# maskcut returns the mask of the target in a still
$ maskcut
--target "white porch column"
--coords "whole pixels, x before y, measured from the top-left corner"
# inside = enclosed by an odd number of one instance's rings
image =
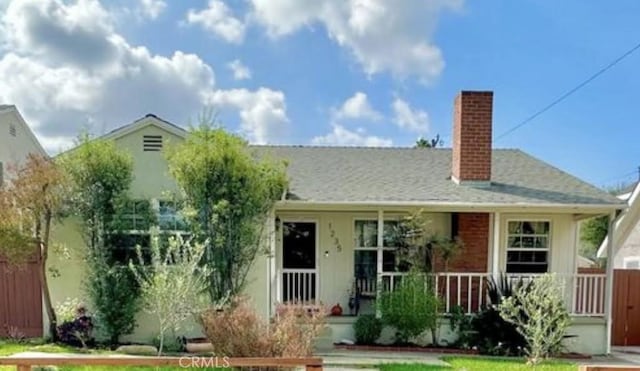
[[[606,354],[611,354],[612,330],[612,311],[613,289],[614,263],[615,258],[614,239],[614,230],[616,213],[612,212],[609,216],[609,221],[607,239],[607,255],[606,270],[605,305],[606,327]]]
[[[267,289],[268,296],[270,301],[269,306],[269,319],[275,314],[275,307],[278,301],[281,297],[280,286],[278,276],[276,261],[276,236],[277,230],[275,210],[271,210],[269,213],[267,225],[268,235],[268,244],[269,248],[268,265],[267,270],[268,272]]]
[[[379,299],[381,295],[383,282],[382,278],[383,262],[383,256],[384,234],[384,212],[380,209],[377,216],[377,262],[376,293],[376,298]],[[381,314],[376,303],[376,316],[380,319]]]
[[[494,278],[496,280],[498,279],[500,272],[500,244],[501,240],[500,233],[501,218],[499,212],[493,212],[493,219],[492,254],[491,253],[492,261],[492,267],[491,271]]]

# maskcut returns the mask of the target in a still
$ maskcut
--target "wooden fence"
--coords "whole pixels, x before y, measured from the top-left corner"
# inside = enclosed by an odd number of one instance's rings
[[[240,367],[284,367],[305,366],[307,371],[321,371],[323,367],[322,358],[236,358],[211,356],[207,357],[137,357],[123,356],[115,357],[101,356],[97,357],[78,355],[77,356],[27,357],[0,357],[0,365],[16,366],[16,371],[30,371],[32,366],[93,366],[97,365],[104,366],[170,366],[182,368],[210,368],[217,367],[221,368]]]
[[[636,371],[640,370],[640,366],[630,366],[622,365],[618,366],[596,365],[582,365],[579,367],[579,371]]]

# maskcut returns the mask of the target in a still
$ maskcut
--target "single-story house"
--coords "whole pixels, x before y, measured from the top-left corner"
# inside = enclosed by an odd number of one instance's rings
[[[355,287],[368,297],[370,305],[363,303],[360,313],[373,312],[376,294],[383,290],[391,290],[401,274],[394,263],[394,249],[385,237],[386,226],[413,211],[421,209],[428,213],[434,232],[448,236],[459,236],[464,242],[464,250],[448,264],[448,271],[438,273],[439,290],[448,309],[459,304],[466,312],[473,313],[486,302],[484,290],[488,279],[503,272],[514,277],[532,277],[547,272],[555,272],[565,283],[566,303],[574,321],[570,333],[578,336],[568,344],[571,350],[595,354],[607,353],[609,349],[607,301],[610,293],[604,274],[579,274],[577,230],[578,221],[595,215],[612,214],[626,207],[625,203],[603,191],[517,149],[492,149],[492,92],[462,91],[454,102],[452,148],[380,148],[289,145],[283,146],[251,146],[257,154],[287,159],[290,189],[275,206],[269,219],[269,256],[262,256],[255,262],[246,291],[261,314],[266,317],[273,315],[277,303],[292,301],[317,301],[329,306],[338,304],[349,314],[349,296]],[[169,231],[180,230],[180,218],[170,201],[165,199],[166,191],[176,191],[176,185],[169,176],[163,149],[167,144],[182,141],[189,132],[153,115],[149,115],[105,135],[118,146],[131,152],[134,159],[134,177],[131,193],[132,198],[152,199],[162,228]],[[59,277],[49,277],[54,304],[70,297],[82,298],[82,263],[77,255],[70,260],[54,255],[49,264],[63,268]],[[352,326],[357,316],[343,315],[329,318],[330,330],[326,336],[332,341],[353,338]],[[84,247],[75,222],[68,220],[54,230],[54,240],[74,249]],[[141,315],[138,327],[130,340],[148,341],[154,334],[148,317]],[[147,232],[131,230],[144,239]],[[452,336],[444,329],[443,337]]]

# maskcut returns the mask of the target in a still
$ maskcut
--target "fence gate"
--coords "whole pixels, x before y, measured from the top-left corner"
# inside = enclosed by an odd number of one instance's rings
[[[612,345],[623,346],[636,346],[640,345],[640,289],[640,270],[614,270],[614,282],[612,322]]]
[[[11,266],[0,256],[0,337],[16,336],[35,337],[42,337],[43,331],[42,292],[39,276],[40,262],[35,260],[19,267]]]

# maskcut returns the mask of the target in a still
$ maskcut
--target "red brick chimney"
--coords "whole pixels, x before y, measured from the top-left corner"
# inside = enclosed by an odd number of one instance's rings
[[[492,119],[493,91],[461,91],[455,100],[452,145],[452,180],[458,184],[481,185],[489,185],[491,180],[492,132]]]

